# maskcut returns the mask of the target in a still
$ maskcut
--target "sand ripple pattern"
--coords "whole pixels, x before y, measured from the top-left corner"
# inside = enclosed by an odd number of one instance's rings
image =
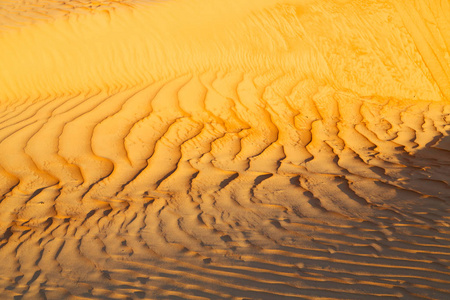
[[[36,99],[0,102],[0,295],[6,299],[267,299],[450,299],[450,294],[450,105],[445,100],[446,90],[445,79],[434,84],[442,97],[441,101],[359,94],[336,84],[280,68],[260,69],[242,66],[223,69],[211,67],[204,70],[179,71],[157,78],[123,84],[127,88],[82,90],[54,96],[51,92]],[[441,65],[430,74],[445,74],[448,67]]]
[[[1,226],[3,237],[0,248],[3,265],[0,284],[1,293],[11,297],[24,294],[33,298],[56,298],[72,295],[90,298],[104,297],[114,299],[126,297],[224,298],[237,297],[256,299],[325,297],[352,299],[387,297],[444,298],[450,296],[449,248],[449,182],[448,105],[422,102],[408,105],[381,99],[364,99],[316,85],[310,80],[296,80],[285,74],[252,75],[239,73],[211,73],[188,75],[110,96],[101,93],[44,101],[4,114],[1,120]]]

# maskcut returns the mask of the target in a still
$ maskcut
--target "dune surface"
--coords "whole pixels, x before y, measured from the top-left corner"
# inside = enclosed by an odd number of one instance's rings
[[[0,299],[450,299],[450,2],[446,0],[245,0],[97,0],[0,0]]]

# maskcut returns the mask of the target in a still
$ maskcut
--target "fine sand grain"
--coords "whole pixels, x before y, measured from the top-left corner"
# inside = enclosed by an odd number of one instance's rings
[[[0,299],[450,299],[450,2],[446,0],[335,0],[158,0],[79,0],[0,0]]]

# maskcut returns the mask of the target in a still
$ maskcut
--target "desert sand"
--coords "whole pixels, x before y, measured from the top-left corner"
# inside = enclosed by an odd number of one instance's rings
[[[65,0],[0,0],[0,299],[450,299],[450,2],[446,0],[158,0]]]

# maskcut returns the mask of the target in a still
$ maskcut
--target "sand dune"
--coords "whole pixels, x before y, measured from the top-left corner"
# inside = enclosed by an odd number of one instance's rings
[[[112,1],[0,0],[0,196],[0,294],[2,299],[259,299],[450,299],[450,122],[450,3],[446,1],[321,1],[279,0],[243,1],[193,0],[152,1],[136,0]]]

